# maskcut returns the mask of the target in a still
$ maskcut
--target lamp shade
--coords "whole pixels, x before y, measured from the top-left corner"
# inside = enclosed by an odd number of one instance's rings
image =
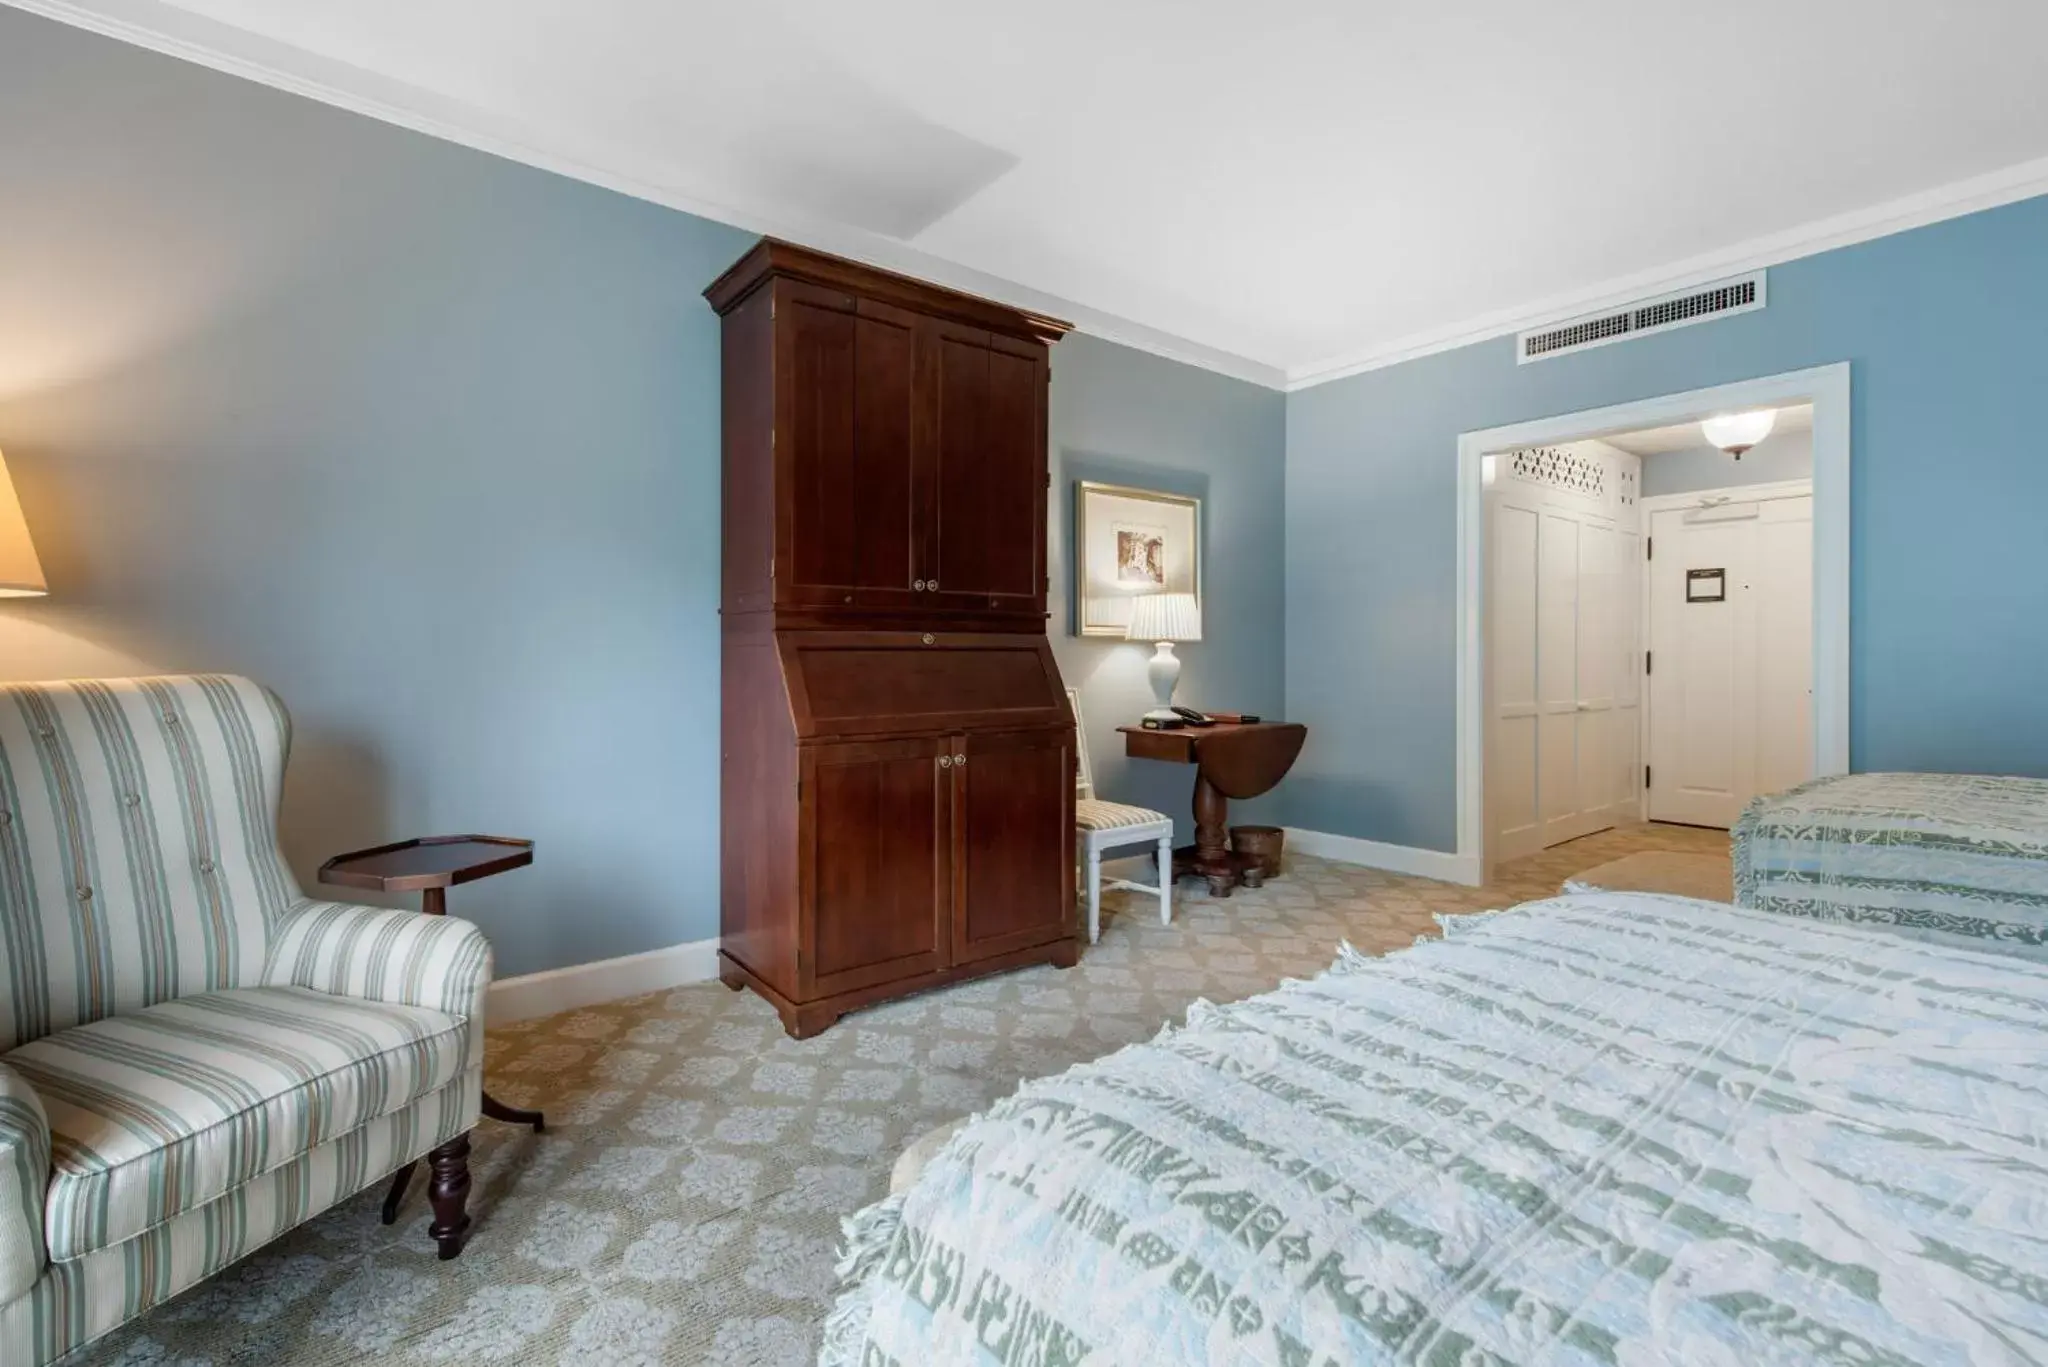
[[[1775,423],[1775,410],[1764,409],[1751,412],[1715,416],[1702,421],[1702,431],[1707,440],[1718,448],[1738,455],[1752,447],[1769,435]]]
[[[1145,641],[1200,641],[1202,634],[1200,606],[1194,595],[1185,593],[1157,593],[1134,598],[1131,620],[1126,633],[1127,639]]]
[[[5,464],[4,455],[0,455],[0,597],[40,596],[47,593],[47,585],[21,509]]]

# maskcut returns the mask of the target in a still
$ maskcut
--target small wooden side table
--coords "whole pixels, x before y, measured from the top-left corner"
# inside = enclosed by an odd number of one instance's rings
[[[423,914],[445,915],[447,888],[533,863],[533,841],[524,839],[470,834],[417,838],[343,854],[324,863],[317,872],[321,883],[384,892],[421,892]],[[537,1134],[545,1129],[543,1112],[506,1106],[484,1091],[481,1102],[482,1115],[497,1121],[528,1126]],[[382,1208],[383,1224],[393,1224],[417,1161],[398,1170]]]
[[[1229,897],[1236,886],[1260,887],[1264,879],[1257,860],[1230,850],[1227,835],[1228,800],[1248,800],[1269,791],[1286,775],[1303,747],[1307,731],[1303,724],[1271,722],[1217,724],[1160,731],[1122,725],[1127,757],[1197,765],[1193,802],[1196,831],[1196,844],[1175,851],[1175,877],[1191,874],[1206,878],[1212,897]]]

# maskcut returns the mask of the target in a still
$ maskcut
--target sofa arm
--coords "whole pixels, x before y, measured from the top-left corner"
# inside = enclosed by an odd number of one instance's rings
[[[26,1293],[41,1276],[45,1263],[44,1202],[51,1176],[51,1137],[43,1105],[27,1080],[0,1061],[0,1307]]]
[[[456,918],[334,902],[303,901],[290,908],[273,931],[263,985],[305,987],[339,996],[427,1008],[466,1019],[470,1023],[471,1066],[481,1065],[487,994],[494,966],[489,942],[473,924]]]

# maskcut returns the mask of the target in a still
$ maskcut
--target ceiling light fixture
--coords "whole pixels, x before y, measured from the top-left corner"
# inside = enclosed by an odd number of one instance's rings
[[[1768,436],[1774,426],[1776,413],[1772,408],[1752,412],[1718,415],[1704,420],[1700,426],[1708,442],[1739,460],[1741,455]]]

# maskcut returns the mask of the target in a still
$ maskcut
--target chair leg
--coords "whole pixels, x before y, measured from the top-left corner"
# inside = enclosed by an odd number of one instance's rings
[[[440,1261],[453,1260],[462,1252],[470,1222],[466,1209],[471,1182],[468,1166],[470,1151],[469,1135],[465,1132],[435,1149],[428,1157],[431,1173],[429,1196],[434,1215],[428,1234],[437,1242]]]
[[[1099,940],[1099,909],[1101,878],[1101,849],[1091,843],[1087,851],[1087,869],[1088,927],[1090,944]]]
[[[1173,838],[1171,834],[1159,838],[1158,846],[1158,863],[1159,911],[1161,926],[1168,926],[1171,921],[1170,900],[1173,883],[1172,867],[1173,861]]]

